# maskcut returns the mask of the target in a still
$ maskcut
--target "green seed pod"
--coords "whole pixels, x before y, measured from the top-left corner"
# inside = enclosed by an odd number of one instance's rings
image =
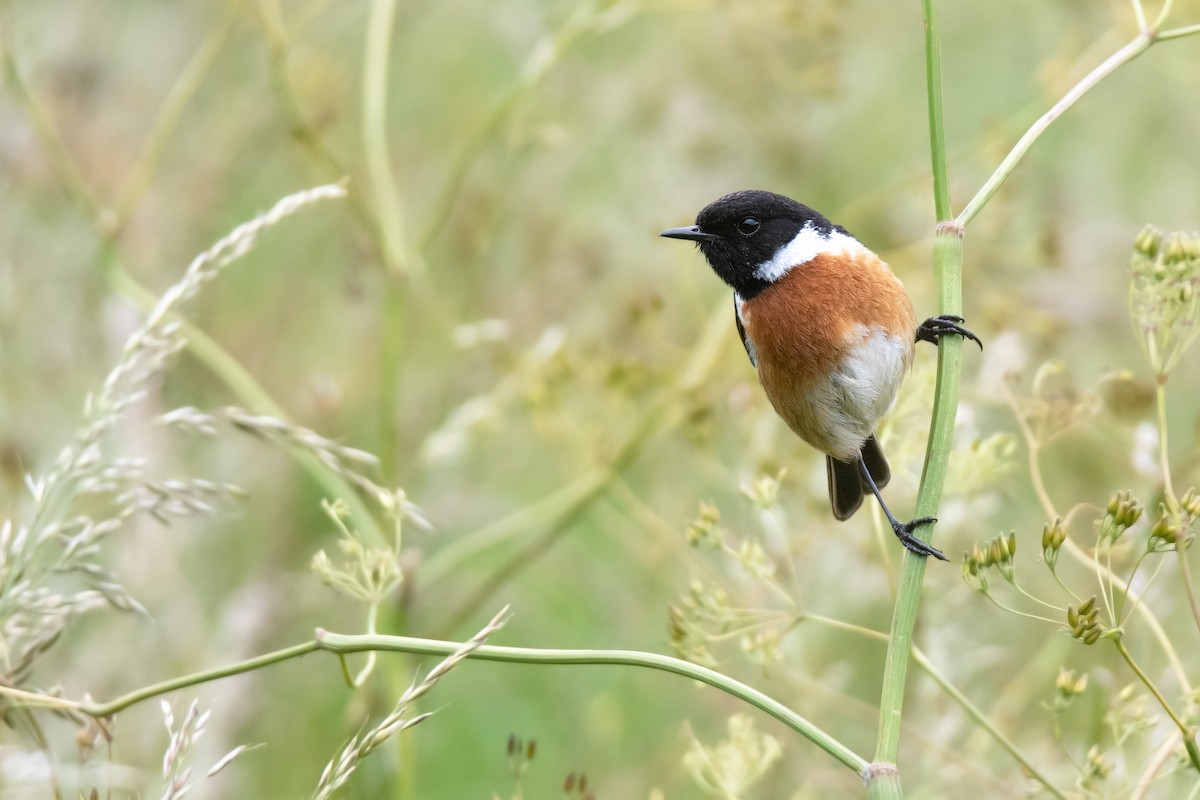
[[[1001,543],[999,538],[991,540],[988,556],[989,560],[988,563],[993,564],[1002,563],[1004,556],[1004,554]]]
[[[1161,244],[1162,235],[1158,228],[1152,225],[1148,224],[1139,233],[1136,238],[1134,244],[1135,250],[1152,259],[1156,256]]]
[[[1068,606],[1067,611],[1067,620],[1070,627],[1074,628],[1079,624],[1080,617],[1076,608],[1072,606]]]
[[[1187,247],[1184,235],[1178,232],[1173,232],[1168,237],[1164,251],[1164,260],[1168,263],[1175,263],[1187,259]]]
[[[1200,234],[1193,233],[1184,236],[1184,245],[1186,254],[1189,259],[1196,259],[1200,258]]]
[[[1165,511],[1164,511],[1151,530],[1150,537],[1153,541],[1156,539],[1169,544],[1174,544],[1178,541],[1180,533],[1180,529]]]
[[[1121,519],[1121,523],[1126,527],[1131,527],[1139,520],[1143,513],[1143,507],[1135,500],[1130,498],[1122,510],[1123,512]]]
[[[1093,645],[1102,636],[1102,631],[1098,628],[1093,628],[1090,632],[1085,635],[1083,639],[1084,644],[1089,645]]]
[[[1017,549],[1017,541],[1015,535],[1015,531],[1009,533],[1007,541],[1007,547],[1008,555],[1010,560],[1015,556]]]
[[[1066,533],[1062,524],[1062,520],[1060,517],[1056,523],[1053,535],[1053,546],[1056,551],[1065,543]]]
[[[1200,516],[1200,497],[1195,488],[1189,488],[1180,501],[1181,506],[1185,512],[1192,516]]]
[[[1096,600],[1096,596],[1093,595],[1079,607],[1078,612],[1081,616],[1086,616],[1095,608]]]

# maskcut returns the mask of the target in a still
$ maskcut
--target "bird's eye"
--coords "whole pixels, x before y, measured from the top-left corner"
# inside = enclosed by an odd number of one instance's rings
[[[746,217],[737,224],[738,231],[745,236],[750,236],[754,234],[759,230],[761,223],[757,218],[751,217]]]

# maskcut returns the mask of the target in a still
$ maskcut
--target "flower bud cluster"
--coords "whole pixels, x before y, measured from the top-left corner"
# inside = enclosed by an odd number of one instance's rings
[[[1045,706],[1050,710],[1056,712],[1060,712],[1066,709],[1076,697],[1082,694],[1087,688],[1089,679],[1087,674],[1076,676],[1075,671],[1060,668],[1056,681],[1056,687],[1055,696],[1052,702]]]
[[[1125,531],[1139,520],[1143,513],[1143,508],[1128,490],[1121,490],[1108,503],[1106,516],[1098,522],[1100,540],[1107,540],[1114,543]]]
[[[1073,670],[1060,669],[1056,684],[1057,693],[1065,698],[1072,698],[1081,694],[1086,690],[1089,678],[1087,673],[1076,676]]]
[[[1130,305],[1133,323],[1153,368],[1158,375],[1167,375],[1182,353],[1195,339],[1195,329],[1200,320],[1200,305],[1197,301],[1200,293],[1200,234],[1183,232],[1167,233],[1148,225],[1136,238],[1131,263],[1132,280]]]
[[[701,501],[698,517],[689,524],[686,533],[688,544],[694,547],[714,547],[720,544],[723,537],[719,524],[721,516],[719,508],[711,503]]]
[[[988,588],[987,571],[994,566],[1006,581],[1013,583],[1015,579],[1013,560],[1017,545],[1014,531],[1005,536],[1001,534],[981,546],[975,544],[971,551],[964,554],[962,573],[964,580],[979,591],[986,593]]]
[[[1062,517],[1057,517],[1053,524],[1044,525],[1041,540],[1043,559],[1052,572],[1056,566],[1059,552],[1066,539],[1066,533]]]
[[[1165,507],[1161,507],[1159,517],[1151,529],[1148,540],[1147,547],[1148,552],[1158,552],[1179,549],[1182,541],[1184,548],[1192,537],[1184,531],[1174,514],[1170,513]]]
[[[1192,519],[1200,517],[1200,495],[1194,487],[1189,489],[1184,494],[1180,500],[1180,504],[1182,511]]]

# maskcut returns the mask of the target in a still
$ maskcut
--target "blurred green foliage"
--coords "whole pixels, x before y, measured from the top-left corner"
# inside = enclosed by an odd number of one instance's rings
[[[868,513],[838,525],[825,509],[823,462],[772,415],[736,338],[728,296],[697,255],[654,238],[724,191],[758,186],[800,198],[848,228],[893,264],[922,314],[931,314],[931,207],[919,4],[758,1],[738,4],[653,0],[592,5],[525,0],[399,5],[388,67],[386,137],[411,261],[388,265],[382,256],[362,121],[368,3],[241,2],[0,3],[6,73],[0,96],[0,436],[5,509],[22,509],[24,472],[41,472],[79,427],[80,408],[139,319],[127,278],[161,293],[209,243],[288,192],[349,175],[354,201],[320,206],[279,227],[205,293],[187,315],[252,375],[294,422],[382,457],[386,483],[402,486],[438,530],[405,534],[405,585],[381,614],[380,631],[463,640],[508,602],[516,614],[493,644],[666,650],[668,610],[694,578],[726,585],[739,606],[768,602],[735,564],[688,549],[686,530],[707,500],[735,536],[765,535],[802,610],[884,631],[889,623],[891,542],[882,551]],[[1126,319],[1129,247],[1146,221],[1170,230],[1200,228],[1197,39],[1161,44],[1099,87],[1045,136],[967,233],[965,282],[967,322],[988,344],[982,357],[967,353],[957,479],[948,486],[936,542],[950,554],[1014,529],[1029,580],[1055,584],[1034,562],[1043,518],[1001,381],[1061,435],[1042,455],[1046,487],[1060,507],[1104,503],[1121,487],[1152,503],[1160,477],[1144,465],[1137,425],[1154,420],[1152,377]],[[156,621],[115,613],[88,616],[48,652],[31,683],[100,698],[307,639],[315,627],[360,631],[362,610],[320,584],[307,567],[338,535],[320,508],[326,493],[281,450],[248,438],[180,439],[148,424],[174,406],[252,405],[203,360],[184,355],[117,432],[122,448],[146,456],[161,475],[203,475],[249,492],[239,511],[184,524],[139,523],[108,542],[107,560]],[[506,744],[512,732],[539,745],[522,778],[526,797],[557,797],[567,773],[585,771],[597,797],[696,796],[683,759],[693,740],[717,743],[737,702],[663,675],[629,671],[464,663],[433,690],[436,715],[363,763],[348,796],[465,798],[512,792]],[[1131,677],[1118,657],[987,605],[952,569],[930,566],[920,642],[927,655],[1063,787],[1071,787],[1093,744],[1112,747],[1106,715]],[[943,54],[952,197],[961,206],[1035,116],[1135,32],[1129,3],[1021,0],[1002,4],[945,4]],[[238,743],[266,742],[198,789],[212,796],[305,797],[329,757],[369,714],[385,714],[420,666],[388,655],[366,689],[350,693],[333,658],[311,657],[201,688],[215,758]],[[779,641],[780,659],[763,669],[731,647],[713,649],[723,670],[781,699],[862,753],[874,742],[882,644],[802,623]],[[1025,796],[1020,769],[920,672],[912,675],[902,756],[910,797]],[[769,719],[754,720],[786,754],[754,789],[757,797],[829,797],[858,792],[858,779]],[[933,357],[925,352],[884,435],[896,470],[892,506],[909,507],[923,452]],[[1195,352],[1171,376],[1169,410],[1178,490],[1200,483]],[[166,743],[153,702],[122,713],[110,757],[154,772]],[[1163,574],[1148,599],[1184,652],[1197,652],[1178,576]],[[740,486],[787,468],[770,522]],[[1060,666],[1091,677],[1069,709],[1053,709]],[[1162,655],[1135,630],[1126,639],[1155,677],[1170,681]],[[175,127],[162,124],[189,64],[201,64]],[[73,764],[73,729],[49,719],[45,729],[63,764]],[[427,248],[416,254],[456,168],[464,176]],[[1120,768],[1135,781],[1154,741],[1144,742]],[[1050,387],[1032,385],[1044,360],[1061,360]],[[1178,2],[1180,24],[1200,22],[1200,2]],[[152,778],[120,775],[113,785],[153,786]],[[97,771],[63,787],[89,791]]]

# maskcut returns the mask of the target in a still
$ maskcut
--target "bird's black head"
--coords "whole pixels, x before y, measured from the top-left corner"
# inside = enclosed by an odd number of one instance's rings
[[[809,228],[815,236],[827,238],[836,232],[845,233],[816,211],[784,196],[761,190],[745,190],[729,194],[713,202],[699,212],[694,226],[669,229],[660,234],[665,237],[695,241],[717,275],[745,300],[754,297],[780,276],[764,267],[793,242],[803,229]]]

